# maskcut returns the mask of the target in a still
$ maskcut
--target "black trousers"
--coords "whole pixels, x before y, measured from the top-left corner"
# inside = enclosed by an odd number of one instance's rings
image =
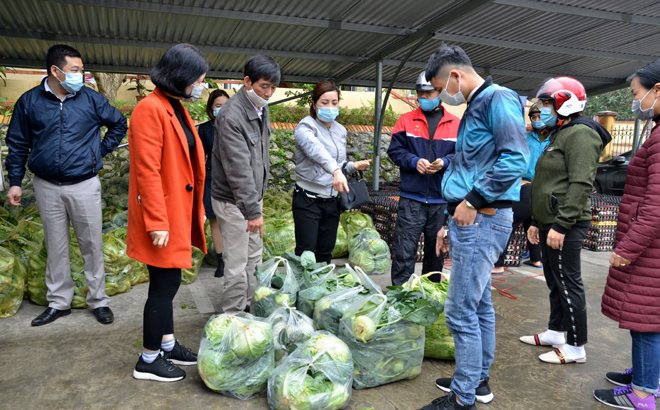
[[[144,308],[143,331],[143,347],[149,350],[159,350],[160,348],[163,335],[174,334],[173,319],[173,310],[172,301],[178,290],[181,282],[181,269],[175,268],[161,268],[147,265],[150,279],[148,293],[148,297]]]
[[[579,221],[566,234],[562,248],[556,250],[547,246],[547,238],[549,230],[540,231],[540,242],[544,275],[550,292],[550,314],[548,329],[555,331],[567,331],[567,343],[576,346],[581,346],[587,343],[587,316],[585,292],[581,276],[581,268],[580,253],[590,225],[590,221]]]
[[[422,233],[424,233],[424,255],[422,269],[422,274],[436,271],[440,272],[443,268],[444,254],[438,257],[435,252],[437,232],[441,229],[447,219],[445,214],[446,204],[427,204],[401,197],[399,203],[392,249],[393,259],[391,271],[392,285],[399,286],[406,282],[414,272],[419,241]],[[434,281],[439,281],[439,275],[433,275],[430,279]]]
[[[295,254],[300,255],[306,250],[314,252],[316,257],[317,262],[324,262],[331,263],[331,255],[335,245],[340,215],[339,208],[339,203],[337,198],[311,198],[296,185],[293,196],[292,205],[292,209],[295,228],[295,235],[296,243]]]

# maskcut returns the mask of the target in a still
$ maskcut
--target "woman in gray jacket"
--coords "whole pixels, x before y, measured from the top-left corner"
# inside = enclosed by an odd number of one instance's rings
[[[313,251],[318,262],[324,261],[330,263],[332,250],[335,244],[340,214],[339,209],[338,194],[349,190],[343,170],[348,174],[365,169],[370,165],[371,160],[352,162],[346,162],[346,148],[347,136],[346,129],[334,119],[338,116],[338,110],[340,90],[334,82],[322,81],[315,86],[310,107],[310,114],[301,121],[295,131],[296,155],[296,184],[292,204],[295,227],[296,245],[295,253],[300,256],[304,250]]]

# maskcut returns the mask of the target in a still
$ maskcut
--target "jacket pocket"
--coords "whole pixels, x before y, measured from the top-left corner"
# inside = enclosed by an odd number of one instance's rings
[[[630,222],[634,222],[637,221],[638,217],[639,207],[639,203],[637,202],[633,204],[632,203],[631,208],[629,213],[630,221]]]

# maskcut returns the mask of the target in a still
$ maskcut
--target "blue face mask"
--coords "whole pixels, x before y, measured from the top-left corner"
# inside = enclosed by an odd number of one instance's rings
[[[216,117],[217,117],[222,107],[213,107],[213,116]]]
[[[434,99],[418,98],[418,102],[420,106],[423,111],[432,111],[439,105],[440,101],[440,97],[439,96]]]
[[[65,90],[70,93],[76,93],[82,88],[83,84],[83,73],[66,73],[64,72],[56,66],[59,71],[65,74],[65,81],[60,81],[60,83]]]
[[[557,116],[552,115],[552,109],[548,107],[543,107],[540,114],[541,120],[544,124],[550,127],[552,127],[556,126],[558,118]]]
[[[332,107],[318,107],[317,112],[317,116],[320,121],[327,122],[331,122],[335,120],[339,113],[338,108]]]
[[[543,129],[541,128],[545,127],[545,123],[542,121],[531,121],[531,123],[532,127],[536,130]]]

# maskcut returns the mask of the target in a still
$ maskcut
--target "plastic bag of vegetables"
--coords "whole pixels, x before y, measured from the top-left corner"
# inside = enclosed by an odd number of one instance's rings
[[[391,257],[389,248],[386,242],[380,238],[378,232],[372,229],[364,229],[351,240],[351,248],[349,256],[349,263],[354,266],[358,266],[363,269],[366,274],[381,274],[385,272],[389,269],[391,261]]]
[[[429,326],[426,326],[425,335],[425,343],[424,356],[428,358],[451,360],[455,360],[455,346],[453,336],[446,325],[446,318],[443,311],[435,322]],[[441,283],[435,283],[427,278],[434,272],[422,276],[418,281],[412,278],[405,286],[409,287],[413,290],[423,290],[427,299],[434,300],[440,305],[444,306],[447,294],[449,283],[449,276],[443,273]]]
[[[311,337],[315,330],[312,319],[292,307],[284,306],[278,308],[268,317],[273,329],[272,331],[274,340],[275,356],[275,361],[276,365],[288,355],[292,352],[302,343]]]
[[[374,228],[374,224],[372,218],[368,215],[364,213],[357,211],[346,211],[340,215],[340,223],[345,230],[349,241],[363,229],[366,228]]]
[[[201,340],[198,356],[198,371],[205,384],[212,390],[228,396],[244,400],[251,398],[265,391],[267,387],[268,376],[274,369],[274,350],[272,330],[271,324],[265,319],[255,317],[247,313],[213,315],[205,326]]]
[[[19,267],[19,260],[8,250],[0,246],[0,318],[6,318],[15,314],[21,306],[24,294],[25,279],[22,271]]]
[[[298,292],[296,305],[299,310],[308,316],[313,316],[315,302],[332,292],[337,290],[338,282],[338,278],[334,271],[335,265],[331,264],[314,270],[310,272],[306,271],[303,274],[303,279],[301,283],[301,290]]]
[[[423,298],[421,293],[389,287],[388,297],[382,294],[373,294],[364,299],[356,301],[346,312],[340,321],[338,335],[351,349],[355,366],[353,387],[357,389],[369,388],[405,379],[412,379],[420,373],[424,354],[424,325],[417,323],[430,324],[437,319],[439,312],[429,301]]]
[[[304,343],[278,366],[273,372],[268,381],[268,403],[271,410],[334,410],[343,408],[350,402],[353,371],[353,365],[350,351],[347,345],[335,336],[325,332],[316,332],[308,341]]]
[[[380,287],[376,284],[359,268],[353,269],[347,264],[344,269],[340,269],[338,273],[338,283],[337,290],[330,293],[315,302],[313,318],[315,326],[319,330],[326,330],[338,335],[338,327],[339,321],[350,306],[358,300],[362,300],[368,295],[374,293],[381,293]]]
[[[279,218],[275,219],[270,219],[264,224],[263,245],[263,258],[268,259],[279,256],[283,256],[284,252],[293,252],[296,246],[295,237],[295,226],[292,218]]]
[[[290,268],[287,260],[281,257],[275,257],[262,264],[257,266],[255,274],[257,279],[258,285],[255,289],[253,299],[253,304],[254,314],[261,317],[267,317],[279,306],[293,306],[296,302],[296,296],[299,289],[298,283]],[[281,263],[284,267],[284,271],[276,270]]]
[[[192,269],[182,269],[182,284],[189,285],[197,278],[201,265],[204,260],[205,254],[199,249],[195,247],[192,247]]]

